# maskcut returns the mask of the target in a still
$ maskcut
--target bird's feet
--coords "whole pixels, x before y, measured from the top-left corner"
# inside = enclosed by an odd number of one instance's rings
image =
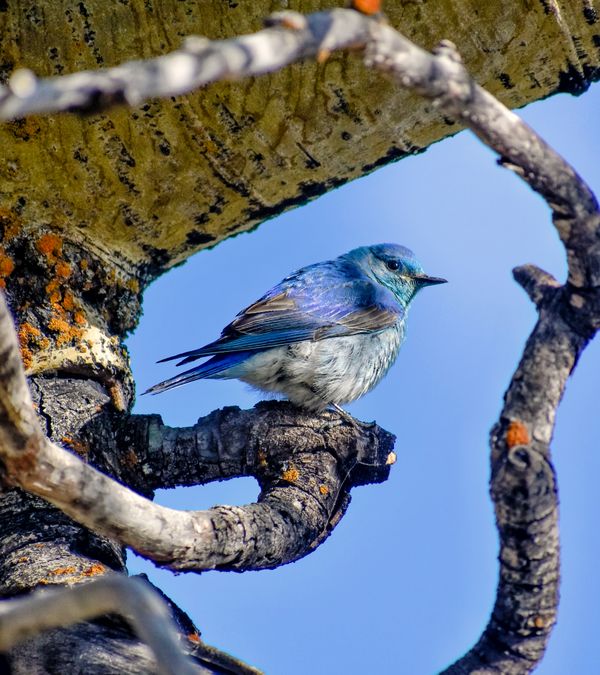
[[[333,409],[338,413],[341,418],[353,426],[358,428],[367,429],[373,428],[377,424],[374,421],[369,423],[360,421],[356,419],[346,411],[338,405],[332,402],[329,406]]]

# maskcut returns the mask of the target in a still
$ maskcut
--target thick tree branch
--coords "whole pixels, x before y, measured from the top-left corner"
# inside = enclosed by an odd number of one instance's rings
[[[546,274],[534,268],[520,268],[514,273],[538,307],[539,318],[505,396],[505,405],[492,434],[492,490],[500,538],[500,578],[495,607],[488,625],[476,646],[446,672],[454,673],[528,673],[541,658],[557,614],[559,572],[556,487],[549,449],[556,412],[568,377],[584,347],[600,326],[600,217],[595,196],[574,170],[524,123],[469,78],[454,47],[445,41],[434,54],[426,53],[385,24],[345,9],[305,17],[291,12],[272,17],[273,26],[253,36],[221,42],[189,41],[182,51],[146,64],[135,63],[112,70],[38,82],[28,73],[18,73],[1,96],[0,109],[7,115],[23,114],[27,110],[83,109],[119,100],[138,101],[149,95],[179,93],[220,78],[266,72],[313,54],[324,60],[332,49],[364,46],[368,65],[390,73],[399,83],[429,98],[443,112],[460,120],[500,155],[502,165],[513,170],[547,201],[568,256],[569,270],[567,285],[560,287]],[[319,438],[305,451],[295,435],[282,434],[264,458],[267,466],[256,474],[264,487],[259,503],[244,507],[219,507],[206,512],[180,514],[150,504],[34,434],[34,443],[22,433],[26,451],[9,450],[5,465],[12,481],[45,497],[88,526],[124,542],[166,564],[179,569],[252,569],[273,566],[302,556],[329,531],[348,499],[344,489],[352,468],[329,453],[324,429],[336,419],[328,415],[311,421],[302,419],[299,424]],[[182,459],[163,480],[182,481],[183,468],[198,451],[194,444],[215,421],[202,421],[194,431],[168,432],[155,420],[136,420],[144,432],[131,434],[139,440],[152,427],[159,430],[158,440],[147,433],[145,446],[136,442],[132,450],[150,467],[157,448],[170,445]],[[201,480],[260,468],[263,458],[250,442],[250,455],[238,454],[226,468],[200,468]],[[355,443],[378,444],[377,459],[381,466],[391,446],[378,432],[353,431]],[[274,414],[269,423],[278,428],[277,415],[287,416],[285,405],[257,409],[256,414]],[[164,88],[163,75],[169,71],[174,87]],[[278,453],[283,446],[294,460],[283,460]],[[240,422],[249,440],[248,418],[238,418]],[[15,418],[14,408],[6,407],[5,421]],[[226,411],[234,419],[243,413]],[[272,536],[280,528],[283,538]]]
[[[386,480],[393,457],[392,451],[393,437],[375,425],[356,425],[332,412],[315,415],[302,412],[290,404],[279,402],[261,402],[252,411],[231,407],[214,411],[201,419],[192,427],[174,428],[164,425],[159,415],[131,415],[115,434],[119,450],[115,453],[121,460],[120,466],[114,468],[127,484],[134,484],[142,490],[197,485],[213,481],[243,476],[255,476],[266,490],[270,483],[279,482],[290,464],[303,461],[301,455],[316,455],[325,451],[335,459],[346,490],[351,487]],[[330,500],[336,492],[332,485],[326,495]],[[326,484],[326,471],[320,476]],[[328,501],[330,509],[334,502]]]

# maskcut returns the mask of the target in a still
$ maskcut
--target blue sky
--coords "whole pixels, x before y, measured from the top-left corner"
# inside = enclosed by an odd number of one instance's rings
[[[348,513],[329,539],[313,555],[277,570],[239,574],[215,572],[174,575],[130,554],[130,572],[143,571],[194,618],[205,640],[275,675],[391,672],[428,675],[451,663],[475,642],[488,619],[495,595],[497,538],[488,491],[488,433],[500,410],[502,397],[536,317],[533,306],[511,277],[512,267],[531,261],[565,280],[565,257],[544,202],[511,173],[496,166],[494,155],[467,131],[431,147],[426,153],[391,165],[264,224],[251,234],[238,236],[196,256],[154,283],[146,292],[143,318],[129,345],[138,392],[176,372],[172,364],[154,364],[161,357],[200,346],[216,338],[233,316],[291,271],[306,264],[334,257],[362,244],[397,242],[413,248],[428,273],[449,279],[448,284],[423,290],[410,310],[406,342],[394,367],[374,391],[346,408],[360,420],[374,420],[397,435],[397,462],[387,483],[355,489]],[[600,340],[590,344],[569,384],[559,412],[553,448],[560,490],[563,579],[559,620],[539,675],[597,674],[600,661],[596,645],[600,614],[599,542],[595,530],[598,501],[600,418]],[[600,88],[597,84],[581,97],[556,96],[520,111],[524,118],[571,163],[593,188],[600,192]],[[160,414],[169,425],[190,425],[213,409],[227,405],[252,406],[260,397],[240,382],[201,381],[154,397],[140,397],[134,411]],[[254,501],[259,491],[254,479],[239,479],[207,486],[158,492],[158,502],[181,509],[202,509],[218,504],[242,504]]]

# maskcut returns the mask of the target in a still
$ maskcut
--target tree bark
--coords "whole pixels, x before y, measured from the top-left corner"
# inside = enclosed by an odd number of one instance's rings
[[[34,238],[49,229],[70,245],[82,248],[109,273],[107,292],[127,293],[131,301],[154,276],[195,252],[305,202],[389,162],[417,152],[462,127],[414,94],[365,69],[353,55],[335,55],[319,63],[305,62],[266,77],[220,84],[174,100],[151,100],[132,110],[121,108],[87,116],[31,117],[1,127],[0,140],[7,161],[0,168],[0,215],[9,234]],[[478,82],[512,109],[561,91],[579,94],[599,75],[598,10],[587,0],[571,2],[497,3],[442,0],[434,3],[407,3],[391,0],[384,7],[392,25],[427,50],[446,38],[459,45],[466,67]],[[168,0],[107,3],[103,0],[28,3],[10,1],[0,11],[0,73],[6,80],[15,67],[27,67],[40,76],[113,66],[128,60],[160,55],[178,48],[185,35],[201,35],[217,40],[256,31],[274,8],[271,2],[233,3]],[[287,5],[304,13],[330,7],[321,0]],[[135,303],[123,328],[130,330],[136,320]]]
[[[0,281],[18,321],[18,337],[40,423],[49,438],[112,475],[136,477],[125,465],[139,461],[114,440],[159,422],[127,419],[134,388],[122,339],[138,323],[142,289],[160,273],[193,253],[393,160],[418,151],[460,127],[432,105],[364,68],[357,57],[320,54],[320,63],[302,63],[277,74],[239,83],[221,84],[176,100],[152,101],[132,110],[117,108],[87,116],[27,117],[0,129],[7,159],[0,171]],[[549,569],[521,569],[502,577],[495,612],[479,644],[452,668],[470,673],[495,659],[516,674],[540,657],[554,619],[557,592],[556,501],[548,446],[553,418],[566,378],[598,324],[597,287],[597,207],[593,198],[561,164],[559,175],[537,171],[553,154],[531,137],[533,172],[518,140],[492,133],[476,114],[490,100],[466,78],[453,50],[445,44],[434,61],[424,63],[422,80],[405,73],[392,52],[373,50],[367,58],[461,118],[501,153],[504,163],[522,174],[552,205],[556,226],[570,255],[569,284],[560,290],[531,269],[520,277],[540,306],[540,322],[512,384],[492,445],[498,521],[508,562],[537,553],[520,547],[519,531],[532,538],[541,518]],[[446,3],[387,7],[392,22],[425,48],[447,37],[459,43],[467,66],[476,79],[512,107],[561,90],[579,94],[599,73],[600,50],[594,28],[598,20],[589,3],[483,6],[477,15],[468,14],[468,4]],[[99,1],[0,8],[0,29],[9,37],[0,48],[6,76],[16,65],[29,67],[40,75],[113,65],[128,58],[152,56],[177,47],[182,36],[199,32],[216,39],[259,28],[258,17],[270,7],[255,3],[250,18],[242,5],[224,8],[223,3],[163,2],[160,6],[134,1],[109,7]],[[95,535],[40,498],[7,487],[0,496],[0,593],[9,598],[37,586],[78,583],[111,570],[124,570],[124,554],[113,529],[100,527]],[[119,621],[102,621],[41,636],[12,650],[5,661],[16,672],[62,673],[84,662],[87,673],[154,672],[151,656]],[[539,615],[540,597],[524,592],[527,611],[523,621],[505,601],[527,575],[548,578],[549,612]],[[527,368],[544,362],[548,343],[569,357],[548,360],[558,378],[548,401],[530,398],[536,382]],[[441,64],[458,77],[456,91],[447,91],[433,78]],[[25,461],[19,469],[5,462],[7,485],[31,470]],[[523,644],[524,653],[503,658],[513,638]],[[293,484],[299,475],[277,464],[280,478]],[[322,524],[308,531],[318,545],[328,530]],[[28,440],[26,419],[9,443]],[[523,492],[541,494],[543,500],[505,498]],[[306,483],[296,489],[321,489],[309,470]],[[149,494],[155,485],[139,480],[135,487]],[[378,456],[378,477],[385,477],[385,457]],[[342,515],[346,502],[334,493],[337,510]],[[562,330],[553,333],[558,316]]]

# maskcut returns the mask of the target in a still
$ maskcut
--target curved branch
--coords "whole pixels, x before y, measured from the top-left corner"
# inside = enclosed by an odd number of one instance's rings
[[[458,117],[501,156],[500,164],[513,170],[546,199],[553,213],[553,220],[566,250],[569,264],[568,284],[562,288],[548,274],[532,266],[517,268],[515,276],[539,308],[540,318],[525,347],[523,357],[507,391],[500,420],[492,432],[491,450],[492,474],[491,490],[500,537],[500,577],[495,606],[489,623],[476,645],[444,673],[529,673],[541,659],[556,618],[559,580],[558,501],[549,447],[557,409],[567,380],[584,348],[600,326],[600,215],[595,195],[574,170],[527,125],[474,82],[466,72],[453,45],[445,42],[430,56],[385,25],[372,24],[373,39],[367,49],[367,63],[390,72],[399,82],[430,98],[444,112]]]
[[[210,671],[193,664],[182,652],[178,636],[166,605],[157,593],[142,580],[118,575],[109,574],[89,582],[68,588],[46,589],[34,592],[26,597],[7,600],[0,603],[0,651],[5,652],[17,644],[43,631],[64,627],[111,613],[122,615],[130,622],[138,635],[153,651],[160,672],[164,675],[196,675]]]
[[[528,673],[541,658],[556,617],[559,573],[556,488],[549,447],[556,413],[567,379],[587,343],[600,326],[600,215],[594,194],[575,171],[541,138],[469,77],[453,45],[446,42],[430,55],[385,24],[347,9],[306,16],[287,12],[272,18],[274,26],[256,35],[223,42],[192,41],[175,54],[151,62],[147,68],[138,62],[110,71],[36,81],[31,74],[19,72],[0,96],[0,108],[6,116],[33,111],[83,108],[120,100],[137,101],[150,94],[172,95],[220,78],[268,72],[309,54],[324,58],[335,48],[366,47],[366,65],[388,72],[401,84],[431,99],[445,113],[456,117],[499,154],[502,165],[515,171],[549,203],[557,230],[566,249],[569,266],[568,283],[560,288],[543,272],[524,267],[514,273],[539,308],[539,318],[505,396],[505,405],[491,438],[492,490],[500,538],[500,581],[492,617],[476,646],[446,671],[450,673]],[[16,466],[16,454],[5,460],[13,481],[45,497],[90,526],[138,548],[150,540],[160,561],[183,568],[253,569],[280,564],[306,554],[306,542],[319,542],[347,504],[347,475],[328,450],[303,452],[302,446],[287,446],[295,460],[284,466],[276,457],[276,470],[264,480],[260,503],[244,507],[221,507],[205,512],[180,514],[156,507],[36,436],[35,443],[28,443],[25,461]],[[391,446],[376,436],[363,442],[375,444],[380,465]],[[110,509],[97,501],[107,490],[115,497]],[[166,71],[175,77],[173,88],[161,89]],[[134,521],[144,523],[143,531],[127,531]],[[317,418],[316,425],[332,422],[336,417]],[[285,534],[281,540],[273,535],[280,527]],[[335,490],[320,481],[325,475]]]

